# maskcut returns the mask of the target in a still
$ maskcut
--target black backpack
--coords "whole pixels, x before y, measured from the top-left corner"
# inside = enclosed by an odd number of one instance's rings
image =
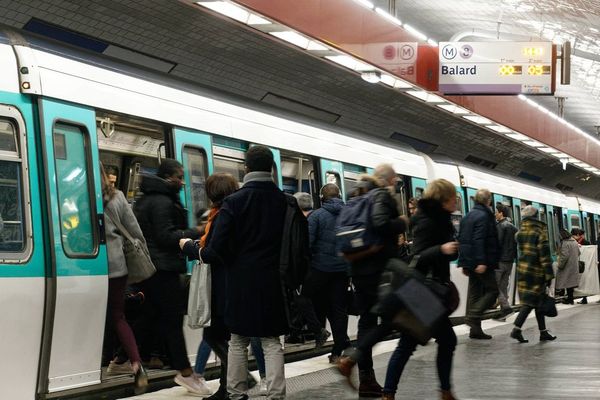
[[[310,250],[309,245],[308,222],[306,218],[298,206],[296,200],[293,196],[286,194],[287,205],[284,223],[280,261],[280,273],[282,281],[286,289],[297,290],[304,282],[310,266]]]

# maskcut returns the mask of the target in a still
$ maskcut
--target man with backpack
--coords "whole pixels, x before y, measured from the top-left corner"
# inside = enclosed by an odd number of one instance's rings
[[[357,362],[359,369],[359,397],[380,397],[382,389],[376,379],[373,368],[372,347],[389,333],[389,328],[382,325],[378,326],[378,315],[374,314],[371,310],[378,300],[378,290],[382,273],[389,259],[396,256],[398,249],[398,235],[405,232],[407,226],[406,217],[400,217],[395,199],[392,197],[398,178],[392,166],[384,163],[375,169],[373,176],[362,176],[358,184],[358,196],[352,199],[339,216],[337,232],[339,244],[338,248],[351,263],[350,272],[353,282],[360,315],[358,326],[358,345],[354,354],[341,358],[338,366],[341,373],[348,377]],[[350,249],[354,244],[358,249],[354,252]]]

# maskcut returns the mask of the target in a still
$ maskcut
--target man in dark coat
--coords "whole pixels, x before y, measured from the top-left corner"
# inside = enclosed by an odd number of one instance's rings
[[[517,245],[515,235],[518,230],[508,219],[508,208],[502,204],[496,204],[496,214],[498,239],[501,250],[498,269],[496,271],[496,279],[499,292],[498,301],[501,307],[502,313],[500,320],[505,320],[506,316],[512,313],[512,309],[508,300],[508,288],[509,280],[515,260],[517,256]]]
[[[145,176],[142,182],[141,189],[144,195],[136,204],[134,211],[147,244],[151,258],[157,270],[156,274],[142,283],[146,300],[145,314],[136,330],[138,334],[140,347],[148,358],[152,349],[153,339],[151,332],[156,331],[147,324],[154,323],[164,340],[172,367],[180,372],[175,378],[175,382],[197,396],[209,394],[198,381],[190,366],[183,333],[183,319],[186,307],[184,290],[181,284],[180,275],[186,273],[186,260],[179,249],[179,240],[183,238],[199,238],[198,229],[188,229],[187,212],[181,204],[179,193],[183,185],[183,166],[174,159],[163,159],[156,176]]]
[[[273,157],[271,150],[264,146],[252,146],[246,154],[246,172],[243,187],[225,199],[214,225],[211,240],[200,252],[201,260],[209,263],[217,258],[227,269],[226,275],[227,279],[225,322],[231,333],[228,361],[228,392],[231,400],[247,399],[247,349],[251,337],[260,337],[265,355],[268,389],[267,399],[284,399],[286,390],[285,383],[283,350],[278,336],[287,333],[289,329],[280,274],[280,256],[285,217],[288,203],[283,192],[275,185],[272,175]]]
[[[356,362],[359,369],[359,397],[380,397],[382,388],[377,381],[373,370],[372,347],[384,338],[391,331],[386,324],[377,325],[379,316],[371,311],[378,300],[378,290],[381,279],[381,275],[389,259],[395,257],[398,252],[398,236],[406,231],[407,217],[400,217],[395,200],[391,193],[395,188],[398,178],[392,166],[388,164],[382,164],[375,169],[373,177],[363,176],[359,182],[359,195],[364,195],[369,192],[374,191],[370,194],[372,203],[370,227],[379,237],[383,247],[379,252],[351,263],[350,272],[355,288],[356,299],[360,314],[357,337],[358,343],[356,354],[341,358],[338,368],[343,375],[349,376]]]
[[[498,295],[498,289],[494,271],[498,266],[500,254],[495,218],[490,207],[492,198],[490,191],[486,189],[479,189],[474,197],[475,207],[461,220],[459,239],[460,246],[458,264],[469,277],[469,283],[466,321],[470,328],[470,338],[477,339],[491,339],[491,336],[484,333],[481,327],[481,320],[484,312],[495,302]]]

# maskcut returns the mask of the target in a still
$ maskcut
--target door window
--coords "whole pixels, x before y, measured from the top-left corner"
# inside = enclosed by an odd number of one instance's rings
[[[26,205],[29,198],[27,176],[25,172],[26,162],[26,153],[24,145],[20,146],[20,136],[23,125],[18,123],[16,119],[20,119],[20,115],[11,107],[7,112],[14,115],[15,119],[11,119],[0,117],[0,259],[7,263],[13,260],[21,261],[28,258],[28,252],[31,248],[30,244],[31,240],[29,219],[29,209]]]
[[[53,140],[54,146],[56,175],[60,220],[61,239],[65,253],[70,258],[93,256],[97,249],[97,242],[93,227],[93,200],[91,191],[92,183],[92,175],[89,169],[88,160],[92,159],[88,152],[87,135],[82,127],[60,122],[56,122],[53,131]]]
[[[206,152],[199,148],[195,147],[185,146],[183,149],[183,153],[184,169],[188,175],[189,182],[186,182],[188,187],[191,203],[191,211],[196,217],[202,211],[208,208],[208,201],[206,193],[206,181],[208,174],[208,166]]]

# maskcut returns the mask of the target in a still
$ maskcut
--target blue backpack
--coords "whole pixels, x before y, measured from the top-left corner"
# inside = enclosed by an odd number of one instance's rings
[[[383,247],[381,237],[370,229],[374,195],[378,189],[374,189],[363,195],[351,199],[342,209],[336,221],[336,248],[337,252],[348,261],[353,262],[367,257],[380,251]]]

